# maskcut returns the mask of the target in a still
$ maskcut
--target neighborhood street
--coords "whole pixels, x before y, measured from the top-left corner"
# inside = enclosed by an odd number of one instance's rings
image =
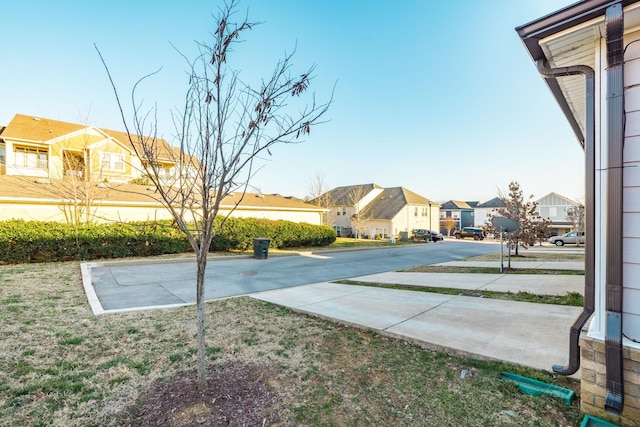
[[[307,284],[336,280],[455,260],[498,251],[499,245],[487,242],[449,241],[439,243],[405,245],[389,248],[332,252],[304,253],[288,256],[275,256],[271,253],[266,260],[243,257],[212,258],[207,267],[205,299],[209,300]],[[136,264],[115,262],[83,263],[83,279],[90,280],[101,307],[93,307],[96,301],[91,302],[94,312],[195,303],[195,261],[173,262],[169,261],[160,263],[143,260]]]

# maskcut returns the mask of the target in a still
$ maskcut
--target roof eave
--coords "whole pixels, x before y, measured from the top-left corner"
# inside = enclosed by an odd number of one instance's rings
[[[636,0],[583,0],[516,28],[517,32],[534,63],[539,60],[548,61],[539,43],[540,40],[563,31],[574,27],[604,15],[607,8],[612,4],[621,3],[623,7],[638,1]],[[584,145],[584,136],[577,119],[574,115],[556,79],[545,79],[545,82],[556,100],[580,143]]]

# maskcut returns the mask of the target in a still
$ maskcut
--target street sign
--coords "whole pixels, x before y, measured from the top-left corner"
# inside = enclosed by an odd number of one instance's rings
[[[504,217],[492,217],[491,220],[493,226],[499,231],[503,231],[509,233],[516,232],[519,228],[519,224],[512,219]]]
[[[511,234],[519,229],[519,224],[514,220],[509,218],[503,217],[492,217],[491,221],[494,227],[498,230],[500,237],[500,273],[504,273],[503,253],[503,249],[502,238],[503,232],[507,232],[509,235],[509,242],[508,265],[510,269],[511,267],[510,257],[511,251]]]

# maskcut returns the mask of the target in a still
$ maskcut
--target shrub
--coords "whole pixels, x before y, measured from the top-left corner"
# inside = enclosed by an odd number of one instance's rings
[[[170,221],[142,222],[75,225],[53,222],[10,220],[0,222],[0,263],[19,263],[150,256],[156,255],[187,252],[191,250],[191,246],[182,232]],[[249,218],[228,218],[224,223],[218,218],[215,226],[221,229],[213,239],[210,250],[214,251],[247,250],[253,247],[253,239],[257,237],[270,238],[270,247],[281,248],[304,246],[324,246],[335,242],[335,231],[329,227],[283,221]]]

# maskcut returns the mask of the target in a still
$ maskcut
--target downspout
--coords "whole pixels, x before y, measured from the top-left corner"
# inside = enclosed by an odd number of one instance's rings
[[[537,60],[536,64],[539,72],[544,78],[555,78],[567,76],[585,75],[585,135],[583,145],[585,152],[585,225],[585,275],[584,306],[583,310],[570,329],[570,343],[569,362],[568,366],[554,365],[551,369],[556,373],[562,375],[571,375],[577,372],[580,367],[580,351],[579,342],[580,332],[595,310],[595,172],[596,168],[595,159],[595,72],[591,67],[583,65],[555,68],[548,68],[543,60]]]
[[[607,8],[605,16],[605,28],[607,52],[607,93],[606,97],[607,107],[607,150],[608,155],[607,180],[607,233],[606,296],[605,355],[607,392],[605,402],[605,410],[616,415],[621,415],[624,403],[623,377],[622,334],[623,288],[622,260],[623,212],[623,156],[624,134],[624,81],[623,76],[624,54],[623,38],[624,26],[624,15],[621,2]]]

